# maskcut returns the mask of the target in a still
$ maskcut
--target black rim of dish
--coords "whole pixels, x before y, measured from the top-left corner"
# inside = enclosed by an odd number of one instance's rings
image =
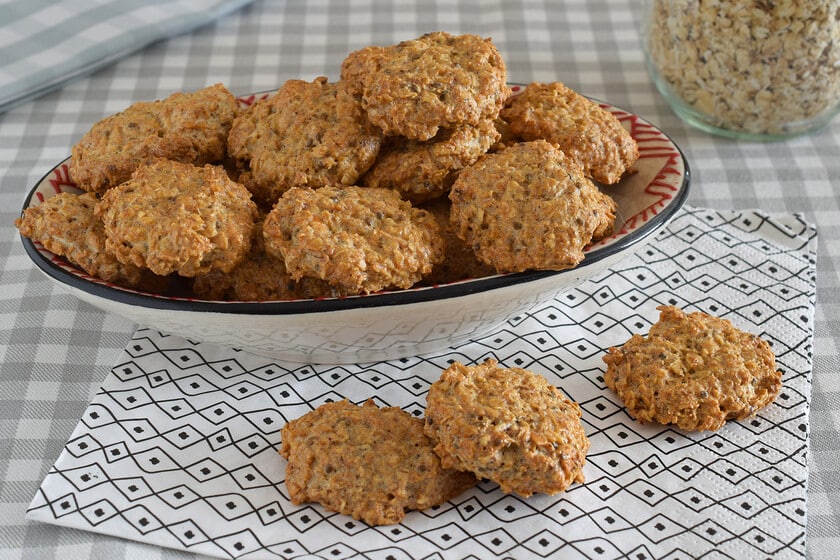
[[[534,271],[506,274],[457,282],[443,285],[374,293],[366,295],[308,300],[253,302],[224,302],[151,295],[91,280],[75,275],[53,262],[37,248],[32,240],[21,236],[25,251],[33,261],[44,273],[61,283],[94,296],[123,304],[161,310],[238,314],[281,315],[325,312],[411,304],[459,297],[544,279],[563,274],[569,274],[609,257],[642,240],[657,231],[659,225],[669,221],[683,205],[689,193],[690,179],[689,165],[682,151],[664,132],[658,131],[664,135],[680,155],[684,168],[680,189],[666,208],[641,226],[613,243],[587,252],[583,261],[574,268],[558,271]],[[41,183],[52,173],[52,168],[31,188],[22,207],[27,208]]]

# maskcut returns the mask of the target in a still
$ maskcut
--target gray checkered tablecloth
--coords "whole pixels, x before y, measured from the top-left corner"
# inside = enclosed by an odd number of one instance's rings
[[[4,111],[36,95],[42,95],[82,75],[88,74],[158,40],[197,28],[243,6],[252,0],[155,0],[65,0],[61,2],[33,2],[29,0],[4,0],[0,5],[0,110]]]
[[[237,94],[272,89],[288,78],[337,77],[340,62],[349,51],[370,44],[389,44],[434,30],[490,36],[503,52],[512,82],[561,80],[580,91],[638,114],[666,131],[685,152],[693,170],[690,205],[724,210],[757,209],[770,213],[800,213],[818,228],[817,299],[813,349],[813,369],[810,418],[807,557],[833,559],[840,548],[840,375],[840,275],[840,200],[833,187],[840,187],[840,118],[816,134],[783,142],[762,144],[722,140],[688,128],[672,114],[647,77],[639,44],[637,2],[630,0],[575,0],[564,2],[447,1],[421,2],[259,0],[191,33],[155,43],[55,92],[21,103],[0,116],[0,439],[0,558],[186,558],[194,555],[24,519],[25,511],[94,396],[136,329],[134,324],[95,309],[58,290],[35,269],[24,252],[13,224],[27,189],[61,159],[92,123],[137,101],[164,97],[177,90],[190,90],[221,81]]]

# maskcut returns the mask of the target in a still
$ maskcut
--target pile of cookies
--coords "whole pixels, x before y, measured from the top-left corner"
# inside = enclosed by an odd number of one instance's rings
[[[327,403],[288,423],[281,431],[281,455],[286,458],[286,484],[292,503],[318,502],[328,509],[348,515],[372,525],[399,523],[408,510],[423,510],[453,498],[483,478],[497,484],[502,491],[527,497],[535,493],[557,494],[574,483],[584,483],[583,469],[590,444],[583,427],[581,408],[539,374],[520,368],[504,368],[491,358],[478,365],[463,365],[455,360],[428,390],[424,420],[396,407],[379,408],[370,400],[360,407],[345,401]],[[659,306],[660,316],[646,337],[635,333],[622,347],[610,347],[602,360],[608,365],[603,381],[624,403],[629,414],[640,422],[657,422],[689,431],[718,430],[728,421],[748,418],[775,400],[781,390],[782,377],[769,344],[757,336],[738,329],[727,320],[700,312],[686,313],[674,306]]]
[[[341,296],[438,284],[497,273],[572,268],[583,259],[585,246],[612,233],[617,204],[594,183],[617,183],[639,157],[637,144],[611,113],[560,83],[532,83],[513,96],[502,57],[490,39],[438,32],[386,47],[372,46],[350,53],[341,65],[340,79],[288,80],[274,93],[245,105],[221,84],[151,102],[141,102],[96,123],[73,148],[69,176],[86,195],[60,194],[26,211],[16,223],[21,233],[104,281],[163,294],[174,285],[202,299],[258,301]]]

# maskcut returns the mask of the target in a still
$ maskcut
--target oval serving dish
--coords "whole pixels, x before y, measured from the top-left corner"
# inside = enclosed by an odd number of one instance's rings
[[[558,271],[539,271],[497,275],[440,285],[341,298],[262,302],[247,301],[225,302],[162,296],[116,286],[90,276],[27,238],[21,237],[28,256],[43,273],[63,289],[87,303],[156,330],[296,362],[323,363],[357,363],[399,358],[431,352],[485,335],[506,320],[598,274],[651,241],[685,203],[689,189],[689,168],[681,151],[663,132],[639,117],[603,102],[599,104],[616,115],[638,143],[641,158],[617,185],[601,186],[602,190],[616,200],[618,208],[614,234],[587,248],[584,260],[575,268]],[[52,168],[29,192],[22,207],[35,206],[59,192],[81,192],[69,181],[69,157]],[[256,96],[251,96],[242,100],[250,103]]]

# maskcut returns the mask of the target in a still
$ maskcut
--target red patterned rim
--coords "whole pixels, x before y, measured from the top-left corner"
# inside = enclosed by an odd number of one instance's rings
[[[326,311],[340,309],[409,303],[453,297],[505,287],[563,274],[589,266],[607,257],[629,249],[663,227],[685,202],[689,189],[689,167],[679,148],[660,130],[636,115],[598,100],[599,105],[617,116],[638,143],[640,154],[638,166],[645,167],[650,178],[637,196],[644,199],[641,205],[635,205],[629,215],[619,216],[623,219],[612,235],[588,247],[584,261],[574,269],[559,271],[543,271],[503,274],[484,278],[465,280],[443,285],[339,298],[269,302],[211,302],[203,300],[157,295],[115,285],[93,277],[45,249],[39,244],[22,237],[25,249],[34,263],[53,279],[103,298],[144,306],[157,308],[277,314]],[[69,158],[54,166],[31,190],[22,208],[40,204],[51,196],[63,192],[81,193],[69,177]],[[246,106],[269,96],[272,92],[262,92],[239,98]],[[621,196],[621,185],[603,188],[615,198]],[[522,85],[512,85],[514,92],[521,91]],[[619,214],[623,207],[619,199]]]
[[[684,174],[687,178],[688,169],[683,156],[677,147],[662,131],[633,114],[600,102],[601,107],[611,111],[629,130],[631,135],[637,142],[640,160],[665,160],[658,172],[645,188],[645,192],[654,199],[651,203],[625,220],[623,227],[614,232],[612,238],[629,233],[658,215],[675,197],[683,189],[680,179]],[[609,243],[610,237],[599,242],[596,246]],[[686,191],[688,186],[687,181],[685,185]]]

